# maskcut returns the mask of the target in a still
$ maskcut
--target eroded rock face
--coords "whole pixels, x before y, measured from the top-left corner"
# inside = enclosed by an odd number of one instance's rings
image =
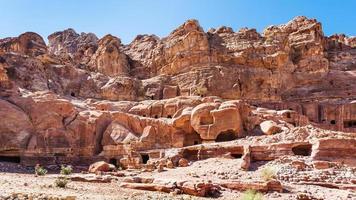
[[[191,120],[191,124],[195,131],[200,134],[200,137],[204,140],[216,140],[221,133],[223,137],[227,138],[221,140],[228,140],[228,138],[236,138],[240,135],[242,135],[242,125],[239,111],[236,105],[230,104],[225,104],[219,105],[219,103],[203,103],[196,107],[192,111]],[[226,134],[226,136],[223,135]]]
[[[87,63],[98,47],[98,39],[95,34],[91,33],[84,33],[80,34],[76,33],[73,29],[69,29],[54,33],[48,36],[49,45],[48,46],[49,53],[66,58],[67,57],[71,58],[73,62],[78,63]]]
[[[353,138],[334,131],[356,132],[355,76],[356,46],[355,38],[342,35],[324,36],[321,25],[318,21],[304,17],[297,17],[286,24],[268,27],[260,34],[254,29],[243,28],[237,32],[228,27],[222,27],[205,32],[196,20],[188,20],[163,39],[153,35],[139,35],[128,45],[122,44],[119,38],[108,34],[99,40],[93,33],[77,33],[71,29],[50,34],[48,48],[40,36],[34,33],[24,33],[18,37],[1,39],[0,44],[0,132],[1,142],[0,155],[20,156],[23,163],[30,165],[41,163],[47,164],[70,163],[88,164],[94,161],[103,160],[119,164],[126,168],[141,168],[145,166],[151,170],[158,166],[161,172],[170,160],[170,167],[179,166],[179,160],[198,160],[226,154],[243,159],[239,167],[248,171],[251,161],[276,159],[283,155],[306,154],[317,160],[326,160],[337,155],[328,153],[333,145],[332,140],[323,141],[321,135],[337,135],[342,138],[334,144],[339,144],[342,139],[351,140],[337,150],[346,152],[338,162],[350,161]],[[310,124],[330,131],[319,129],[323,134],[308,128]],[[209,150],[204,150],[207,144],[217,142],[217,146]],[[223,146],[224,142],[237,141],[237,146]]]
[[[46,45],[44,41],[41,36],[35,33],[31,32],[27,32],[15,38],[7,38],[0,40],[0,52],[10,52],[22,54],[32,56],[36,56],[41,55],[46,53],[47,49]]]
[[[13,154],[17,154],[25,148],[26,148],[28,142],[34,130],[30,117],[19,107],[9,102],[0,99],[0,114],[1,120],[0,125],[1,151],[9,155]]]
[[[111,35],[107,35],[98,41],[98,48],[95,53],[92,57],[90,63],[89,61],[90,68],[94,70],[109,76],[123,75],[127,75],[130,71],[130,67],[128,62],[128,58],[125,54],[121,52],[121,40]]]

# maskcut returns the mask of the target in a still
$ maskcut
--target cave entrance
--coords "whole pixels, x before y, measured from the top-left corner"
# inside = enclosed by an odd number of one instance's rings
[[[231,156],[234,158],[238,159],[242,158],[243,154],[233,153],[231,153]]]
[[[299,145],[292,148],[292,153],[293,151],[294,155],[306,156],[310,156],[312,151],[312,145],[310,144],[302,144],[304,145]]]
[[[21,161],[20,157],[18,156],[0,156],[0,162],[7,162],[16,163],[20,163]]]
[[[142,162],[143,164],[147,164],[147,163],[149,159],[149,155],[147,154],[141,154]]]
[[[73,92],[72,92],[69,94],[73,97],[76,97],[76,94]]]
[[[115,166],[118,166],[117,161],[117,159],[113,158],[112,157],[109,161],[109,163]]]
[[[356,120],[351,120],[347,121],[344,121],[344,128],[355,128],[356,126]]]
[[[183,144],[184,148],[186,146],[191,146],[199,144],[203,143],[202,142],[202,141],[199,134],[196,132],[192,132],[194,133],[186,133],[184,137]]]
[[[215,141],[217,142],[221,142],[230,141],[237,139],[237,137],[234,131],[230,130],[222,132],[217,136],[217,137]]]

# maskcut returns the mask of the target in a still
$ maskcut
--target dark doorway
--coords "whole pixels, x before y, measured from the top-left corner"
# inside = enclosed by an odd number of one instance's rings
[[[234,131],[230,130],[222,132],[217,136],[216,141],[216,142],[220,142],[231,141],[237,139],[237,137]]]
[[[242,158],[243,154],[231,153],[231,155],[232,157],[237,159]]]
[[[304,145],[299,145],[292,148],[292,150],[294,154],[295,155],[306,156],[310,156],[312,151],[312,145],[310,144],[306,144]]]
[[[336,120],[332,120],[331,119],[330,124],[335,125],[336,124]]]
[[[356,127],[356,120],[352,120],[348,121],[344,121],[344,128],[351,128]]]
[[[200,144],[202,143],[202,141],[199,134],[198,133],[194,131],[195,132],[190,133],[186,133],[184,136],[183,144],[184,148],[186,146],[190,146]]]
[[[21,161],[20,157],[18,156],[0,156],[0,162],[7,162],[16,163],[20,163]]]
[[[149,159],[149,155],[147,154],[141,154],[142,162],[143,164],[147,164],[147,163]]]
[[[117,161],[117,159],[113,158],[112,157],[109,161],[109,163],[115,166],[118,166]]]
[[[76,96],[74,92],[72,92],[69,94],[73,97],[75,97]]]

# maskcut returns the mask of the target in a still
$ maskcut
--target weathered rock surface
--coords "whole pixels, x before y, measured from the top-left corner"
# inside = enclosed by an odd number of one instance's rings
[[[222,27],[205,32],[197,20],[188,20],[164,38],[151,35],[139,35],[129,44],[122,44],[119,38],[108,34],[100,39],[91,33],[76,33],[72,28],[48,35],[48,47],[39,34],[27,32],[17,37],[0,39],[0,159],[14,161],[27,165],[56,165],[68,163],[82,165],[87,165],[97,161],[106,161],[92,165],[90,172],[107,171],[116,165],[125,169],[144,169],[151,172],[189,168],[194,162],[210,158],[225,157],[239,160],[235,167],[247,171],[255,167],[253,162],[277,160],[285,156],[305,156],[315,163],[303,165],[304,161],[289,161],[297,171],[330,169],[334,162],[356,167],[356,135],[356,38],[343,35],[324,36],[320,21],[303,17],[297,17],[285,24],[267,27],[261,35],[254,29],[243,28],[237,32],[228,27]],[[203,197],[217,188],[209,183],[186,182],[176,186],[185,193]],[[226,182],[226,188],[253,188],[264,191],[282,190],[279,184],[246,184],[238,182]],[[124,187],[173,192],[175,188],[157,183],[125,183]]]

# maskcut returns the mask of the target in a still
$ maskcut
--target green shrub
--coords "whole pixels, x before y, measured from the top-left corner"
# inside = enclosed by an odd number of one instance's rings
[[[263,169],[262,169],[260,173],[261,178],[265,181],[268,181],[276,178],[277,170],[273,167],[267,167]]]
[[[257,192],[254,190],[246,190],[242,195],[240,200],[261,200],[263,199],[263,195],[261,193]]]
[[[63,188],[65,188],[69,181],[68,180],[66,177],[58,177],[55,181],[55,183],[56,187]]]
[[[35,169],[35,174],[39,176],[43,176],[47,174],[48,171],[44,168],[40,166],[36,166]]]
[[[72,174],[73,169],[72,168],[70,165],[66,166],[62,165],[61,168],[60,174],[64,175],[68,175]]]

